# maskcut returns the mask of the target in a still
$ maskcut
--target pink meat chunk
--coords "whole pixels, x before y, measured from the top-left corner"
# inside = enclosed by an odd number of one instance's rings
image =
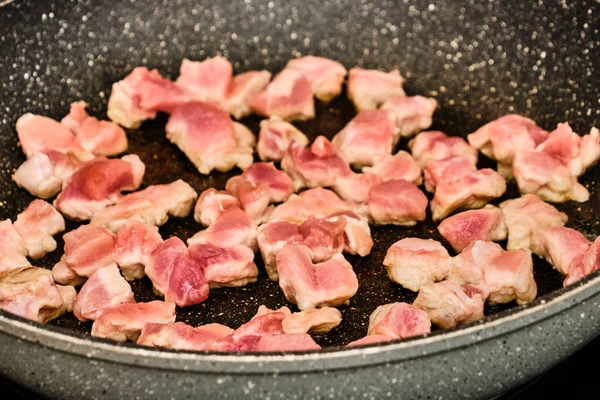
[[[394,225],[413,226],[419,221],[425,220],[428,199],[418,187],[412,183],[399,179],[401,180],[390,180],[373,186],[369,194],[368,207],[370,215],[375,224],[380,225],[392,224]]]
[[[600,270],[600,239],[596,238],[596,239],[587,250],[582,261],[572,264],[564,282],[564,286],[574,283],[594,272]]]
[[[351,174],[339,177],[335,180],[333,188],[336,193],[344,200],[353,203],[361,204],[368,201],[370,190],[371,192],[372,187],[382,182],[382,178],[372,173],[351,173]]]
[[[251,182],[257,185],[263,183],[267,184],[270,190],[270,203],[278,203],[287,200],[294,192],[294,188],[292,180],[284,171],[278,170],[273,163],[261,162],[251,164],[242,174],[242,177]]]
[[[440,281],[445,278],[451,266],[451,258],[446,249],[438,242],[431,239],[407,238],[398,241],[391,246],[387,251],[383,264],[386,266],[390,279],[406,288],[415,292],[419,291],[422,286],[428,283]]]
[[[281,163],[282,169],[292,178],[296,190],[305,187],[313,188],[333,186],[337,178],[350,175],[352,172],[347,162],[338,155],[334,146],[328,139],[323,136],[319,136],[315,140],[312,145],[308,147],[304,147],[295,142],[291,144]]]
[[[346,202],[339,198],[334,192],[327,189],[319,188],[313,188],[291,196],[286,202],[274,208],[267,218],[268,222],[279,221],[286,221],[300,224],[305,221],[311,216],[318,218],[324,218],[335,213],[356,210],[356,206]]]
[[[175,322],[173,323],[149,323],[144,326],[138,339],[137,344],[148,346],[201,351],[214,349],[216,345],[232,335],[234,330],[223,325],[217,324],[209,324],[200,326],[195,328],[182,322]]]
[[[222,104],[225,100],[230,88],[232,82],[233,72],[233,68],[230,62],[222,57],[216,57],[212,58],[208,58],[201,62],[184,59],[181,64],[179,76],[176,81],[176,85],[184,91],[191,100],[199,101],[216,104]]]
[[[455,211],[467,209],[475,209],[483,207],[491,200],[501,196],[506,190],[506,182],[504,178],[494,170],[486,168],[471,173],[457,180],[449,182],[439,182],[433,199],[430,204],[433,220],[438,221],[443,219]]]
[[[190,256],[202,270],[211,288],[227,286],[232,287],[239,287],[256,281],[258,274],[258,270],[254,260],[254,252],[246,246],[237,244],[226,248],[219,247],[209,244],[196,244],[189,247]]]
[[[350,263],[340,254],[336,254],[329,260],[321,263],[313,264],[311,257],[311,251],[306,246],[294,244],[285,247],[276,255],[276,260],[280,286],[286,298],[297,305],[300,310],[317,307],[330,306],[335,306],[349,303],[349,299],[358,291],[358,281]]]
[[[201,174],[209,174],[214,168],[224,173],[236,166],[244,169],[252,163],[253,143],[247,143],[247,129],[240,124],[234,124],[229,115],[217,106],[207,103],[196,101],[184,104],[174,109],[166,126],[167,138],[178,146],[196,167]],[[239,137],[242,129],[244,138]]]
[[[206,300],[209,294],[209,283],[200,264],[191,255],[188,249],[182,241],[176,237],[172,237],[158,246],[149,258],[145,271],[152,282],[155,292],[164,296],[166,302],[173,302],[180,307],[198,304]]]
[[[77,153],[85,151],[77,137],[73,132],[64,125],[50,118],[29,113],[22,115],[17,121],[16,128],[21,147],[27,157],[31,157],[36,153],[54,151],[65,153],[71,152]]]
[[[369,325],[367,335],[384,335],[399,339],[431,333],[431,322],[428,314],[424,311],[412,305],[400,302],[378,306],[369,318]]]
[[[342,320],[342,314],[338,309],[331,307],[324,307],[322,308],[316,308],[308,309],[288,315],[282,322],[282,328],[285,333],[301,333],[324,334],[329,332],[340,324]]]
[[[461,156],[453,156],[440,160],[430,159],[426,160],[424,166],[424,182],[426,190],[433,193],[438,185],[442,182],[448,183],[459,179],[476,171],[478,169],[468,160]]]
[[[230,207],[241,207],[238,199],[227,191],[218,191],[214,188],[209,188],[202,192],[194,208],[194,219],[206,226],[212,225],[224,211]]]
[[[466,159],[473,166],[477,165],[478,155],[477,150],[469,145],[465,140],[459,137],[450,137],[440,131],[426,131],[420,133],[411,140],[408,145],[414,158],[421,168],[423,168],[427,160],[441,160],[455,156],[460,156]]]
[[[506,239],[508,234],[508,230],[504,220],[503,212],[498,208],[491,205],[488,205],[481,209],[465,211],[457,214],[442,221],[438,227],[438,230],[444,239],[453,247],[456,252],[460,252],[470,244],[478,240],[487,241],[501,241]]]
[[[204,230],[197,233],[188,240],[188,245],[201,244],[210,244],[222,247],[229,247],[239,243],[253,249],[257,249],[256,238],[257,227],[254,221],[243,211],[236,207],[230,207],[221,214],[214,223]]]
[[[125,279],[129,281],[136,279],[142,279],[145,275],[144,268],[153,252],[163,241],[157,227],[136,221],[128,221],[119,230],[115,238],[114,251],[114,261],[118,264]]]
[[[76,293],[72,286],[55,285],[51,271],[43,268],[32,267],[16,271],[0,279],[0,309],[4,310],[28,319],[44,323],[73,310],[73,303]]]
[[[303,74],[294,69],[286,68],[274,77],[274,78],[265,89],[252,95],[248,101],[252,108],[259,114],[267,117],[276,116],[285,120],[307,120],[315,117],[314,99],[310,82],[305,78]]]
[[[106,208],[96,213],[92,219],[91,224],[107,227],[111,231],[116,231],[129,220],[137,220],[152,225],[159,226],[165,223],[169,216],[182,218],[189,215],[197,199],[197,195],[190,185],[180,179],[169,184],[149,186],[143,190],[129,194],[121,198],[117,204]]]
[[[261,160],[268,161],[280,161],[286,153],[292,142],[295,142],[302,147],[308,146],[309,141],[305,134],[303,133],[290,123],[283,120],[278,117],[271,117],[260,122],[260,128],[257,146],[257,152]]]
[[[480,292],[476,289],[468,285],[461,285],[455,282],[446,280],[435,283],[429,283],[421,286],[419,293],[413,304],[414,306],[423,310],[428,314],[432,323],[442,328],[448,328],[453,327],[461,323],[473,321],[483,318],[484,301]]]
[[[41,258],[46,254],[55,250],[57,246],[57,244],[53,237],[56,234],[65,230],[65,223],[64,219],[52,205],[42,200],[33,200],[24,211],[19,214],[13,226],[20,236],[20,242],[26,252],[23,254],[35,259]],[[6,242],[6,236],[2,239]]]
[[[260,222],[270,202],[270,189],[267,183],[255,183],[248,180],[242,176],[234,176],[227,181],[226,186],[226,191],[232,194],[239,201],[240,207],[249,217],[255,221]]]
[[[359,215],[351,211],[344,211],[331,214],[328,218],[341,217],[345,219],[346,223],[344,229],[344,238],[345,242],[344,247],[344,252],[353,255],[359,254],[362,258],[366,256],[370,253],[374,243],[372,238],[370,229],[367,218]]]
[[[533,234],[538,230],[551,227],[560,227],[564,226],[568,219],[566,214],[558,211],[555,207],[541,200],[536,195],[530,194],[526,194],[519,198],[504,201],[500,206],[508,232],[508,237],[507,250],[524,249],[531,250],[531,243]]]
[[[328,102],[339,95],[342,91],[342,87],[347,71],[343,65],[328,58],[312,56],[306,56],[291,60],[286,64],[286,69],[293,69],[298,71],[303,74],[310,84],[313,94],[320,100],[324,102]]]
[[[398,130],[395,124],[395,116],[393,112],[385,110],[366,110],[360,112],[333,138],[332,142],[340,157],[347,162],[358,167],[371,166],[392,154],[393,146],[398,136]]]
[[[570,274],[571,269],[583,262],[586,252],[590,249],[591,243],[584,235],[573,229],[559,226],[536,230],[533,235],[531,242],[531,246],[533,253],[543,258],[547,261],[558,271],[565,276]]]
[[[432,118],[438,103],[435,99],[421,96],[394,96],[385,102],[380,109],[392,111],[396,117],[396,124],[399,130],[399,135],[403,137],[409,137],[413,136],[419,132],[429,128],[432,123]]]
[[[358,68],[353,68],[349,70],[347,87],[348,97],[354,104],[357,111],[368,110],[374,110],[390,99],[397,96],[406,96],[403,87],[404,79],[400,74],[398,69],[387,72]]]
[[[96,118],[89,116],[85,110],[87,104],[82,101],[71,103],[70,109],[70,113],[61,120],[61,123],[74,133],[84,150],[97,155],[106,156],[115,155],[123,152],[127,150],[128,145],[126,133],[120,126],[113,122],[107,121],[101,121]]]
[[[122,277],[116,264],[113,264],[96,270],[90,277],[82,287],[77,295],[73,308],[74,315],[81,321],[94,320],[101,314],[102,310],[116,306],[123,303],[135,303],[133,292],[128,282]]]
[[[129,340],[132,341],[137,341],[143,328],[148,324],[166,324],[175,322],[175,304],[161,301],[152,301],[147,303],[123,303],[100,311],[92,326],[91,335],[95,337],[100,337],[122,342]]]
[[[422,181],[421,169],[412,156],[407,151],[400,151],[394,155],[389,155],[379,161],[372,166],[363,168],[363,173],[371,173],[377,175],[384,181],[395,179],[403,179],[416,185],[420,185]]]
[[[589,198],[589,193],[585,187],[579,183],[566,166],[557,158],[552,155],[545,152],[531,151],[518,151],[514,158],[513,173],[521,194],[535,194],[541,199],[545,201],[557,203],[573,200],[579,202],[586,202]]]
[[[268,85],[272,75],[269,71],[265,70],[259,71],[251,71],[236,75],[232,79],[226,98],[221,102],[221,106],[236,119],[242,118],[252,113],[252,108],[249,103],[250,98],[255,94],[264,90]]]
[[[512,170],[511,166],[514,158],[517,151],[532,150],[537,146],[548,138],[549,133],[538,126],[532,120],[522,116],[514,114],[510,114],[499,118],[483,126],[476,131],[468,136],[469,143],[488,157],[498,161],[498,173],[509,179],[512,175]]]
[[[145,166],[137,155],[127,155],[119,159],[107,159],[103,157],[98,157],[82,165],[63,185],[63,189],[54,202],[55,207],[67,217],[76,220],[90,220],[96,212],[100,211],[110,205],[117,203],[122,197],[121,191],[132,191],[137,189],[141,183],[145,172]]]

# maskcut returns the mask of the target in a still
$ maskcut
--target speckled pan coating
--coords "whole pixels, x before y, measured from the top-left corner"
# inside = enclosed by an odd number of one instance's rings
[[[408,79],[406,92],[436,97],[440,105],[432,128],[463,136],[490,120],[509,112],[525,113],[547,129],[566,119],[582,134],[600,122],[600,57],[597,43],[600,7],[595,1],[564,2],[396,1],[201,1],[18,1],[0,9],[0,189],[0,218],[13,218],[32,199],[9,180],[12,172],[23,160],[13,127],[17,117],[26,111],[62,118],[70,102],[81,99],[90,103],[92,113],[104,117],[111,83],[124,77],[135,65],[148,65],[174,77],[182,57],[197,59],[220,54],[233,61],[236,71],[263,68],[278,71],[290,57],[303,54],[324,55],[350,66],[401,70]],[[90,327],[66,316],[47,328],[0,313],[0,371],[34,389],[57,397],[154,398],[218,397],[293,398],[398,398],[479,398],[495,395],[535,376],[580,347],[599,332],[599,275],[566,290],[560,289],[561,277],[545,263],[537,262],[535,272],[542,297],[528,307],[487,309],[489,316],[481,322],[421,338],[362,349],[325,351],[303,355],[240,356],[236,355],[208,355],[143,349],[132,345],[120,346],[82,336]],[[365,335],[370,312],[378,305],[393,301],[412,301],[415,295],[390,282],[381,263],[388,245],[405,236],[440,238],[431,220],[414,228],[376,228],[373,232],[376,243],[372,257],[352,260],[362,285],[350,308],[343,309],[344,323],[331,334],[316,338],[321,345],[337,346]],[[164,139],[164,117],[130,134],[130,151],[139,154],[147,166],[146,184],[163,183],[182,177],[200,191],[209,186],[223,186],[230,173],[201,178],[178,150]],[[177,318],[191,323],[222,322],[234,327],[249,319],[259,304],[277,307],[286,303],[279,290],[262,273],[257,283],[245,289],[214,290],[205,305],[184,309]],[[591,200],[585,204],[570,203],[559,207],[570,216],[569,225],[594,238],[600,233],[598,214],[600,197],[596,182],[600,167],[592,168],[581,181],[591,190]],[[311,137],[335,134],[354,114],[348,102],[337,98],[331,106],[319,105],[317,119],[299,125]],[[191,236],[200,227],[190,218],[160,227],[163,235]],[[136,296],[140,301],[153,298],[148,281],[135,283]],[[58,251],[39,265],[49,267],[61,256]],[[245,120],[256,133],[257,118]]]

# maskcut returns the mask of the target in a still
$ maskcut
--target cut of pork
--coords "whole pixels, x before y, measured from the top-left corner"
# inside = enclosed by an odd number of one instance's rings
[[[420,133],[408,142],[408,146],[411,151],[412,155],[421,168],[424,168],[426,160],[441,160],[455,156],[460,156],[466,159],[473,166],[477,165],[478,155],[477,150],[469,145],[465,140],[459,137],[451,137],[440,131],[426,131]]]
[[[31,157],[36,153],[54,151],[65,153],[84,153],[85,151],[75,134],[66,126],[50,118],[38,115],[28,113],[21,116],[16,123],[16,129],[21,146],[23,151],[27,157]]]
[[[254,253],[249,247],[237,244],[226,248],[216,246],[209,244],[196,244],[189,247],[190,256],[202,270],[211,288],[226,286],[231,287],[239,287],[256,281],[258,274],[258,270],[254,260]]]
[[[403,179],[416,185],[420,185],[422,181],[421,169],[412,156],[407,152],[402,150],[393,155],[389,155],[380,160],[371,167],[367,167],[363,168],[363,173],[371,173],[377,175],[384,181],[395,179]]]
[[[382,182],[382,178],[372,173],[352,173],[345,176],[341,176],[336,179],[333,186],[334,191],[344,200],[352,203],[361,204],[367,202],[372,187]]]
[[[469,160],[461,156],[452,156],[441,160],[429,159],[425,161],[424,170],[424,184],[427,191],[433,193],[440,182],[450,183],[474,172],[477,170],[476,166]]]
[[[558,226],[537,230],[532,234],[531,246],[533,253],[543,258],[547,261],[558,271],[564,275],[568,275],[573,265],[577,265],[583,261],[585,254],[591,246],[591,242],[582,234],[574,229]]]
[[[403,89],[404,78],[400,74],[399,70],[396,69],[386,73],[382,71],[357,68],[353,68],[349,70],[347,87],[348,97],[354,104],[358,111],[375,109],[393,97],[406,95]]]
[[[424,311],[412,305],[400,302],[378,306],[370,316],[367,335],[384,335],[399,339],[431,333],[431,322],[428,314]]]
[[[256,238],[256,234],[257,227],[254,221],[243,211],[236,207],[230,207],[219,216],[214,223],[204,230],[197,233],[187,241],[188,245],[201,244],[206,243],[221,247],[229,247],[238,244],[242,244],[253,249],[257,249]]]
[[[286,202],[274,208],[267,219],[268,222],[277,221],[286,221],[299,224],[305,221],[311,216],[318,218],[324,218],[337,212],[356,211],[356,206],[346,202],[341,199],[331,190],[320,188],[313,188],[291,196]]]
[[[327,58],[312,56],[311,55],[290,60],[284,68],[296,70],[303,74],[310,84],[312,91],[317,98],[324,102],[328,102],[339,95],[342,91],[342,87],[347,71],[342,64]]]
[[[283,171],[277,169],[272,162],[257,162],[259,163],[254,163],[244,170],[241,176],[245,179],[257,185],[263,183],[268,185],[270,192],[270,203],[278,203],[287,200],[294,192],[294,187],[291,178]]]
[[[239,200],[240,207],[249,217],[255,221],[260,222],[270,202],[270,191],[269,186],[265,183],[255,183],[248,180],[241,176],[234,176],[227,181],[226,186],[226,191],[230,193]]]
[[[367,218],[359,215],[351,211],[342,211],[331,214],[328,218],[330,220],[336,217],[341,217],[345,219],[346,223],[344,229],[344,252],[355,255],[356,254],[364,257],[370,253],[374,243],[372,238],[370,229]]]
[[[115,238],[114,251],[114,261],[118,264],[125,279],[129,281],[135,279],[142,279],[145,275],[144,268],[147,263],[149,258],[154,251],[163,241],[157,227],[136,221],[128,221],[119,230]]]
[[[209,188],[202,192],[194,208],[194,219],[198,222],[202,223],[205,226],[209,226],[216,221],[221,214],[229,207],[241,207],[238,199],[227,191],[218,191],[214,188]]]
[[[299,312],[293,313],[283,319],[282,326],[284,333],[301,333],[324,334],[329,332],[340,324],[342,320],[342,314],[338,309],[331,307],[324,307],[319,309],[315,308],[307,309]]]
[[[222,104],[225,100],[232,82],[233,72],[233,68],[230,62],[222,57],[212,57],[200,62],[183,58],[180,68],[180,73],[176,81],[176,85],[184,91],[191,100],[199,101],[217,104]]]
[[[563,284],[565,286],[576,282],[594,272],[600,270],[600,239],[597,238],[590,246],[586,252],[581,262],[573,263],[569,269],[569,272]]]
[[[393,225],[413,226],[419,221],[425,220],[428,199],[418,187],[414,184],[401,179],[393,179],[373,186],[369,192],[368,207],[370,216],[376,225],[394,224]]]
[[[231,82],[226,98],[221,102],[221,106],[236,119],[242,118],[252,113],[252,108],[249,103],[250,98],[255,94],[264,90],[267,86],[271,78],[271,73],[265,69],[260,71],[250,71],[240,74],[234,76]]]
[[[22,254],[34,259],[38,259],[55,250],[58,245],[52,236],[65,230],[65,223],[64,219],[53,206],[46,202],[41,200],[33,200],[24,211],[19,214],[13,226],[20,236],[20,243],[24,251]],[[7,240],[5,235],[3,241]],[[15,250],[14,246],[11,250]]]
[[[271,117],[260,122],[260,128],[257,146],[257,152],[261,160],[268,161],[280,161],[286,153],[290,145],[293,141],[302,147],[308,146],[309,141],[305,134],[303,133],[290,123],[283,120],[278,117]]]
[[[210,324],[199,326],[195,328],[182,322],[176,322],[164,324],[154,323],[149,323],[144,326],[138,339],[137,344],[148,346],[200,351],[205,350],[211,350],[215,348],[217,343],[221,342],[232,335],[235,330],[220,324]]]
[[[392,111],[396,117],[396,124],[399,129],[399,135],[403,137],[410,137],[430,127],[432,123],[432,118],[438,102],[434,99],[421,96],[394,96],[385,102],[381,107],[381,109]]]

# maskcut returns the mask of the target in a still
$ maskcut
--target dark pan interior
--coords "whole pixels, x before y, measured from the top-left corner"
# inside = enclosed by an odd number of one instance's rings
[[[82,99],[89,103],[92,114],[104,118],[111,84],[125,76],[137,64],[158,68],[164,74],[175,78],[182,58],[201,59],[221,53],[233,62],[236,72],[264,68],[278,72],[290,58],[300,54],[322,55],[342,62],[347,68],[358,66],[386,69],[399,68],[407,79],[406,92],[435,97],[440,104],[432,128],[463,136],[496,117],[512,112],[528,115],[546,129],[553,129],[558,122],[567,121],[581,134],[600,124],[598,17],[600,7],[592,1],[580,1],[564,6],[557,2],[523,2],[433,1],[366,1],[305,1],[296,5],[285,1],[169,1],[110,2],[112,1],[17,2],[0,9],[0,149],[0,218],[13,218],[34,198],[11,182],[11,174],[24,160],[14,129],[15,120],[26,111],[60,118],[68,112],[68,103]],[[412,228],[387,226],[371,228],[375,244],[372,254],[366,258],[348,257],[358,275],[360,287],[350,306],[343,308],[343,323],[331,333],[315,338],[321,346],[342,345],[365,335],[370,313],[379,305],[396,301],[412,302],[416,295],[389,280],[381,263],[388,247],[400,238],[412,236],[441,240],[431,219]],[[165,115],[129,133],[129,152],[138,154],[147,166],[144,185],[167,183],[182,177],[199,192],[209,187],[223,188],[227,179],[241,171],[202,176],[164,134]],[[213,289],[207,302],[178,311],[178,319],[194,325],[217,322],[236,327],[250,319],[262,303],[273,309],[287,304],[277,284],[268,280],[262,266],[258,281],[243,288]],[[557,207],[569,215],[568,225],[593,238],[600,233],[598,214],[600,194],[595,183],[600,167],[594,167],[580,180],[592,193],[587,204],[568,203]],[[311,138],[321,134],[331,137],[356,113],[343,95],[327,105],[317,104],[317,119],[296,125]],[[536,258],[534,272],[540,296],[562,287],[562,277],[545,263]],[[160,229],[165,239],[173,234],[185,240],[202,227],[191,218],[171,220]],[[80,323],[70,314],[52,323],[82,333],[90,332],[91,323]],[[137,301],[154,300],[149,279],[133,282]],[[59,249],[34,265],[51,268],[61,255],[62,243],[59,237]],[[257,134],[259,117],[242,120]],[[485,310],[488,315],[513,307],[515,303]],[[506,196],[496,202],[519,195],[512,183]],[[495,166],[482,156],[480,166]],[[69,230],[78,224],[69,222]]]

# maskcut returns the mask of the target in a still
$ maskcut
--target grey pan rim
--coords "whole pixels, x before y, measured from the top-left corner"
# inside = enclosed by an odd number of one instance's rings
[[[192,372],[252,374],[314,372],[325,370],[335,370],[389,363],[395,363],[445,352],[487,341],[520,330],[561,313],[600,292],[600,271],[567,288],[561,289],[539,298],[531,304],[507,310],[462,327],[443,331],[435,334],[374,345],[351,348],[336,348],[317,351],[286,353],[259,353],[253,354],[196,352],[145,347],[132,344],[121,344],[80,334],[73,334],[61,328],[50,328],[36,322],[29,321],[5,312],[0,312],[0,331],[24,341],[30,342],[56,350],[85,357],[91,360],[96,359],[145,368]],[[582,313],[581,318],[588,317]]]

